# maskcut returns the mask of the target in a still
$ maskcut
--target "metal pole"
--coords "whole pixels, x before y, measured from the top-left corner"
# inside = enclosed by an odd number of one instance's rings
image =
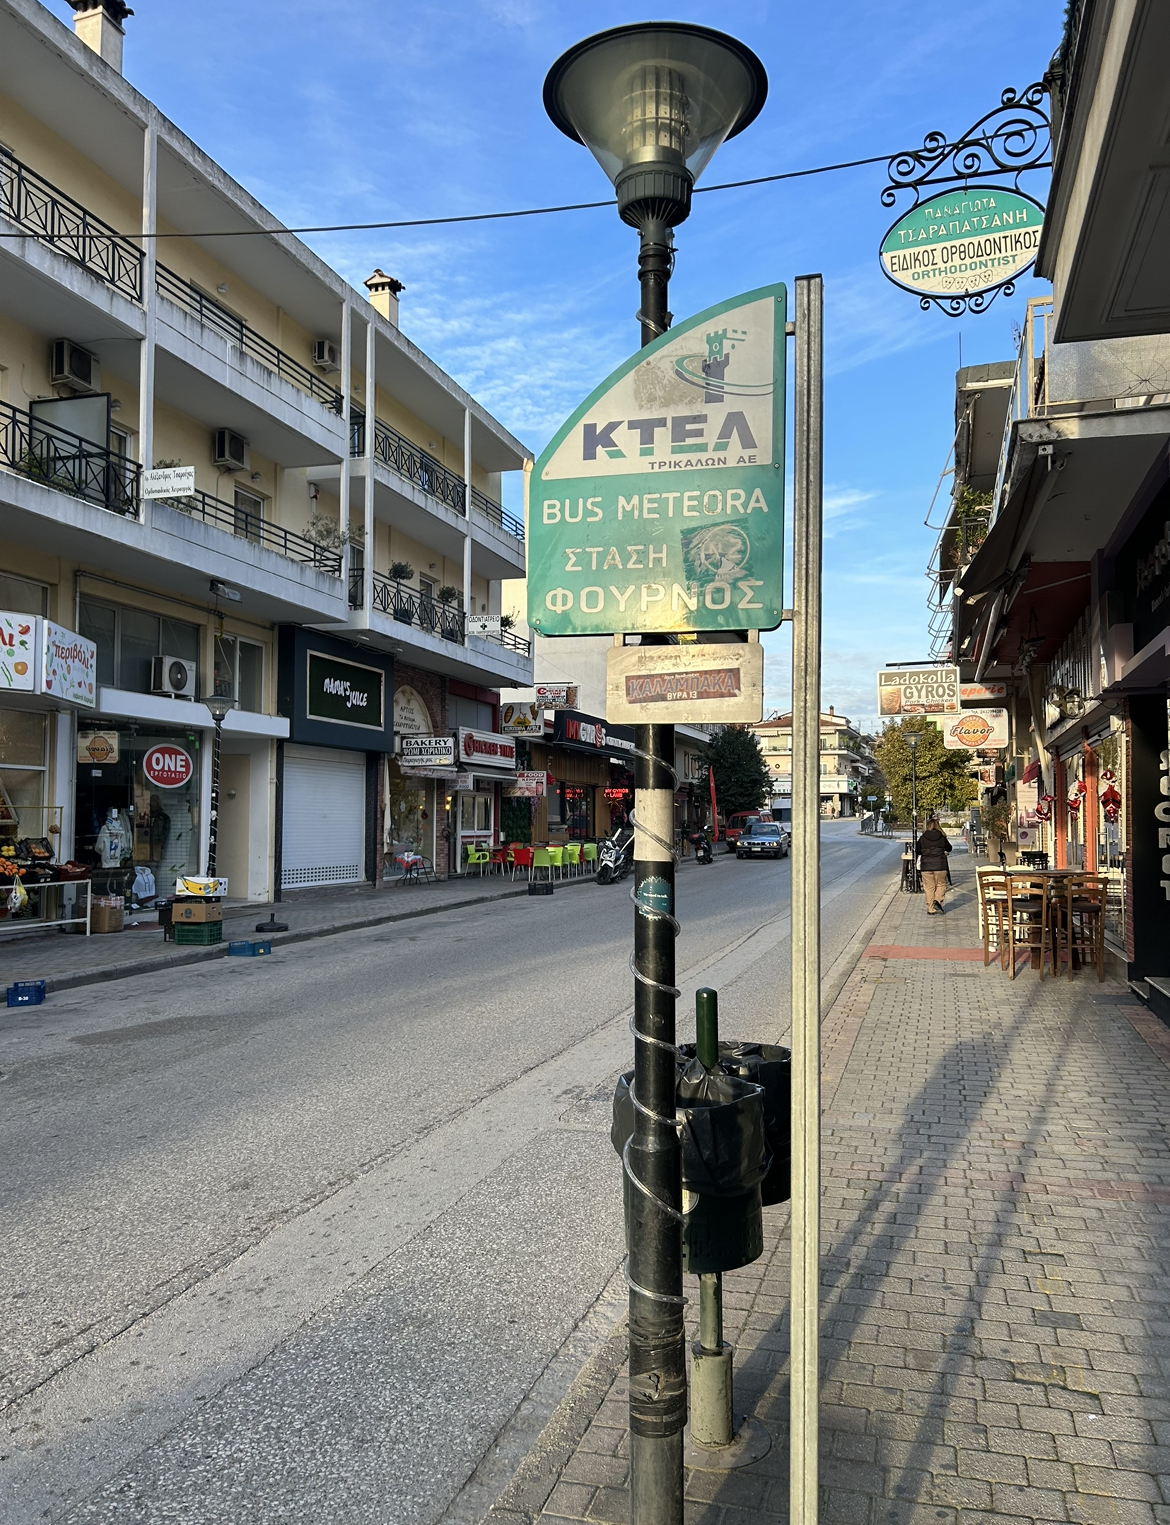
[[[790,1494],[789,1519],[796,1525],[814,1525],[818,1518],[820,1091],[819,719],[820,715],[822,479],[822,347],[823,281],[819,275],[798,278],[795,284],[794,565],[793,610],[792,956],[791,960],[792,1067]]]
[[[920,889],[919,874],[917,866],[917,839],[918,831],[917,814],[916,773],[916,748],[912,748],[911,766],[912,770],[912,823],[911,846],[911,888],[913,893],[918,893]]]
[[[644,1189],[627,1186],[629,1267],[629,1415],[631,1464],[630,1525],[681,1525],[683,1514],[683,1431],[687,1417],[687,1383],[683,1318],[680,1147],[675,1125],[675,953],[673,827],[673,774],[663,763],[673,764],[674,728],[665,724],[636,727],[634,968],[635,1094],[639,1101],[628,1156],[629,1167]],[[666,302],[671,259],[668,228],[653,221],[642,228],[640,259],[642,343],[647,344],[670,325]]]
[[[216,874],[220,770],[222,719],[214,717],[215,721],[215,730],[213,744],[211,790],[210,794],[207,869],[207,876],[212,878]]]

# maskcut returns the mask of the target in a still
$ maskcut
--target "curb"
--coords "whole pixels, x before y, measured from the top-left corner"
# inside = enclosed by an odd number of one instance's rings
[[[195,948],[144,958],[133,963],[91,967],[56,976],[46,976],[46,992],[50,993],[213,961],[227,956],[228,943],[224,942],[207,948]],[[295,931],[273,934],[269,939],[274,949],[296,943],[496,902],[528,895],[526,886],[522,889],[511,889],[408,910],[379,913]],[[593,875],[559,882],[556,888],[569,888],[594,883]]]

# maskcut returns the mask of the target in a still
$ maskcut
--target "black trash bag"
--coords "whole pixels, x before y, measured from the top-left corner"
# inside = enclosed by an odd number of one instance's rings
[[[763,1088],[753,1082],[718,1071],[709,1072],[698,1061],[676,1071],[676,1111],[684,1125],[680,1128],[682,1187],[701,1196],[737,1197],[754,1190],[764,1181],[771,1163],[765,1141]],[[614,1096],[611,1141],[620,1157],[634,1130],[635,1109],[629,1095],[634,1076],[631,1070],[620,1077]]]
[[[771,1157],[771,1166],[762,1184],[762,1205],[775,1205],[790,1199],[791,1147],[791,1051],[783,1046],[745,1041],[730,1040],[719,1042],[719,1064],[723,1072],[761,1085],[764,1091],[764,1121],[766,1145]],[[678,1049],[683,1062],[694,1059],[696,1050],[694,1044],[684,1044]]]

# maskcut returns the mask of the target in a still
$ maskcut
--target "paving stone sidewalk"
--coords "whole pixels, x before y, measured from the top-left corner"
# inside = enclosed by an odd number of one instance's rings
[[[821,1523],[848,1525],[1170,1525],[1170,1284],[1164,1272],[1170,1243],[1170,1034],[1122,985],[1083,973],[1056,981],[1022,969],[1015,981],[977,957],[973,863],[958,857],[946,916],[927,918],[922,898],[898,894],[824,1024]],[[767,1211],[765,1257],[724,1280],[728,1338],[736,1343],[736,1407],[757,1416],[774,1438],[767,1457],[739,1471],[688,1470],[686,1525],[744,1525],[787,1520],[788,1238],[786,1210]],[[620,1369],[574,1430],[552,1474],[534,1450],[489,1517],[497,1525],[628,1520],[626,1390]],[[565,1414],[583,1397],[570,1391]]]

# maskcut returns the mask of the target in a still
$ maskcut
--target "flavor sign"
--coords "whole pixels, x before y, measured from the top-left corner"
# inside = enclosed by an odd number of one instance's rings
[[[1003,749],[1007,747],[1009,739],[1007,709],[970,709],[963,711],[960,716],[943,724],[944,748],[951,750]]]
[[[543,636],[698,630],[773,629],[781,622],[782,606],[786,288],[772,284],[717,305],[665,333],[629,359],[592,393],[553,437],[531,473],[528,507],[528,625]]]
[[[34,616],[18,613],[0,612],[0,690],[32,692],[35,684],[35,632],[36,620]]]
[[[975,191],[956,190],[914,207],[890,227],[881,244],[880,258],[885,275],[896,284],[921,296],[960,297],[995,288],[1018,278],[1035,260],[1043,225],[1044,209],[1037,201],[1018,192],[986,186]]]

